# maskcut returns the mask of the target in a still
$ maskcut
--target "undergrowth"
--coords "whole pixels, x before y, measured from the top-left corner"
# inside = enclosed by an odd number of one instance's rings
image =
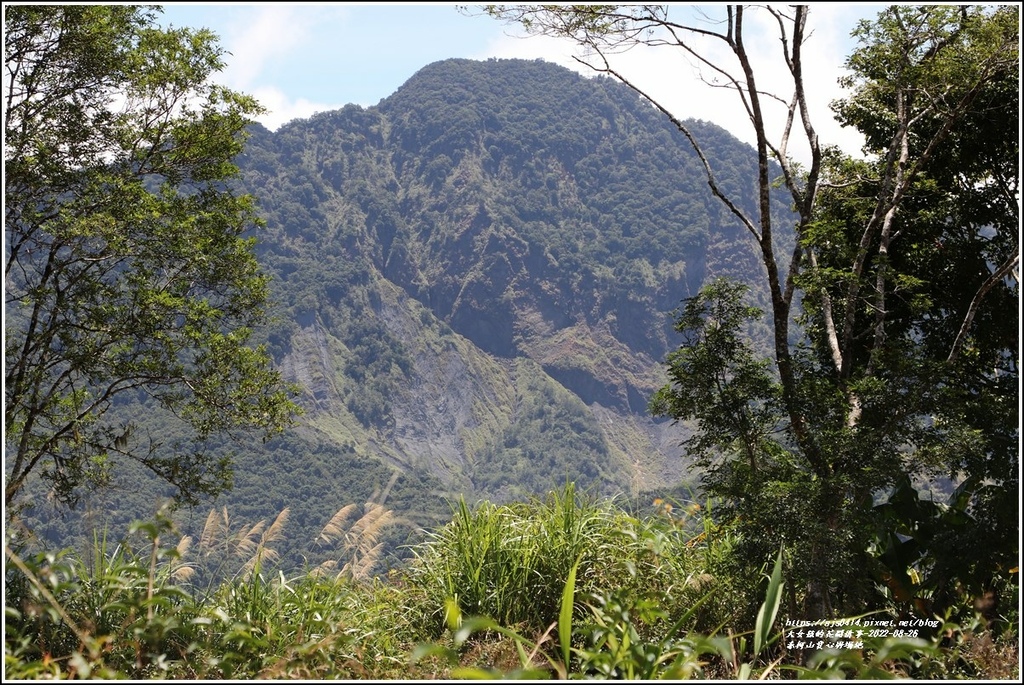
[[[375,547],[373,537],[391,515],[377,510],[339,512],[322,530],[322,542],[336,548],[339,562],[288,574],[274,566],[273,543],[288,519],[285,513],[269,525],[227,527],[227,511],[210,515],[222,524],[197,544],[178,535],[169,516],[136,525],[115,546],[98,534],[88,559],[68,552],[28,552],[5,540],[5,679],[336,679],[537,678],[656,679],[838,678],[1016,679],[1019,675],[1016,614],[1009,612],[997,622],[928,617],[930,632],[856,637],[867,617],[836,618],[848,638],[797,649],[795,623],[781,620],[784,553],[765,561],[761,582],[729,577],[727,561],[735,541],[728,528],[714,523],[705,503],[658,504],[654,516],[626,514],[615,502],[585,499],[571,485],[540,500],[507,505],[455,503],[451,520],[416,548],[410,566],[381,577],[363,573]],[[736,593],[757,586],[756,615],[746,615]]]

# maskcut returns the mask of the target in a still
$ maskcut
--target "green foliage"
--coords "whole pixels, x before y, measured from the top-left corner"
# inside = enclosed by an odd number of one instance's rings
[[[774,622],[779,609],[782,595],[782,576],[783,554],[781,549],[775,561],[769,581],[765,599],[758,613],[755,626],[753,652],[755,656],[760,654],[763,647],[767,646]]]
[[[484,616],[464,616],[456,598],[446,600],[444,614],[451,637],[450,645],[436,641],[418,645],[410,659],[415,667],[431,657],[444,659],[453,677],[474,679],[529,678],[646,679],[732,678],[742,680],[771,678],[780,673],[795,673],[802,679],[868,678],[872,679],[913,678],[942,678],[961,671],[967,653],[959,647],[973,629],[950,622],[942,624],[935,638],[925,639],[876,632],[863,640],[863,649],[817,649],[804,659],[798,652],[788,653],[783,645],[786,631],[772,628],[785,590],[782,578],[783,554],[779,551],[765,589],[753,634],[753,652],[747,652],[747,633],[723,632],[721,623],[708,633],[680,630],[696,607],[691,607],[681,620],[668,626],[663,620],[668,616],[656,603],[632,596],[622,588],[606,590],[585,600],[586,614],[579,619],[566,609],[576,595],[577,578],[571,572],[563,588],[559,618],[535,639],[526,638],[524,630],[511,628]],[[483,653],[483,642],[510,642],[515,651],[497,666],[492,657],[481,663],[472,655]],[[1012,674],[1015,668],[1006,661],[989,665]],[[956,648],[943,643],[942,636],[960,635]],[[575,640],[568,654],[564,635],[571,630]],[[549,642],[555,627],[560,637],[557,647]],[[860,629],[854,618],[842,622]]]
[[[743,334],[745,325],[761,316],[760,310],[743,304],[742,299],[748,287],[719,279],[703,287],[697,296],[687,299],[677,318],[676,328],[683,336],[683,344],[667,356],[666,364],[670,381],[651,400],[652,413],[680,421],[697,420],[698,431],[685,444],[704,468],[713,467],[715,455],[721,450],[741,454],[752,478],[756,477],[763,461],[769,460],[780,450],[773,437],[778,431],[781,420],[778,403],[780,393],[765,361],[756,358]],[[709,475],[704,479],[711,483],[709,492],[715,496],[726,494],[715,475]]]
[[[676,325],[685,342],[666,360],[669,382],[651,400],[651,412],[681,421],[696,420],[697,431],[684,444],[697,460],[705,493],[722,501],[716,513],[739,537],[732,562],[752,566],[769,558],[780,539],[785,541],[793,556],[788,570],[789,582],[803,584],[824,573],[832,583],[843,587],[851,603],[862,601],[855,583],[864,582],[856,569],[860,566],[845,550],[866,544],[867,534],[856,509],[851,507],[822,520],[821,512],[836,510],[834,483],[819,479],[805,469],[779,438],[784,424],[780,390],[765,361],[757,358],[742,332],[761,312],[742,303],[746,287],[720,280],[705,286],[697,296],[688,299],[680,310]],[[835,543],[837,532],[861,537],[849,540],[850,548],[831,549],[827,567],[818,550]]]
[[[665,502],[654,517],[642,519],[627,515],[610,501],[601,502],[579,496],[572,484],[549,494],[545,500],[499,505],[484,501],[472,509],[462,500],[453,508],[454,518],[417,549],[417,558],[408,570],[410,581],[424,592],[427,606],[444,607],[450,598],[464,615],[489,617],[505,626],[517,626],[540,633],[553,623],[566,620],[560,598],[568,578],[572,575],[574,597],[585,598],[616,589],[619,601],[659,604],[665,618],[683,627],[710,628],[735,619],[733,602],[721,601],[732,588],[727,578],[718,576],[732,540],[728,533],[717,528],[709,518],[697,517],[697,504],[673,514]],[[434,614],[431,624],[435,630],[443,625],[443,616]],[[716,598],[706,596],[717,587]],[[535,599],[522,603],[523,595]]]
[[[98,537],[88,561],[71,554],[44,554],[26,559],[5,544],[5,678],[252,679],[357,679],[561,677],[670,679],[771,677],[778,672],[809,678],[862,677],[1016,677],[1010,653],[996,651],[981,622],[940,622],[933,639],[868,638],[862,650],[819,650],[802,662],[795,653],[787,653],[772,624],[783,595],[783,555],[778,555],[766,588],[760,587],[761,607],[755,625],[720,621],[699,630],[694,622],[698,611],[724,590],[715,587],[681,598],[678,559],[711,559],[700,547],[713,545],[718,532],[705,538],[700,525],[682,531],[666,505],[654,519],[638,520],[607,507],[579,502],[570,486],[547,502],[535,502],[519,513],[532,512],[540,528],[561,533],[521,540],[522,557],[538,558],[527,546],[556,551],[558,572],[543,572],[556,586],[541,596],[531,584],[516,598],[521,605],[545,604],[545,624],[507,623],[464,612],[454,596],[437,605],[436,576],[399,574],[365,584],[310,574],[287,576],[258,568],[246,578],[229,579],[204,592],[193,595],[188,554],[173,525],[167,516],[136,525],[114,550]],[[452,545],[467,550],[484,539],[480,530],[462,527]],[[439,605],[445,624],[424,631],[422,618],[437,615]],[[433,540],[418,548],[420,558],[433,559]],[[600,527],[602,517],[620,525],[619,535]],[[641,581],[634,584],[623,570],[631,564]],[[710,570],[700,560],[692,570]],[[509,578],[490,567],[491,577]],[[752,652],[747,649],[749,634],[754,636]],[[634,547],[623,545],[636,535]]]
[[[580,400],[537,369],[521,363],[516,379],[517,406],[514,421],[497,439],[475,456],[470,478],[477,491],[501,500],[521,500],[556,487],[571,474],[580,487],[591,491],[620,492],[624,476],[614,463],[597,421]]]
[[[817,135],[806,117],[799,132],[810,146],[811,168],[802,169],[789,160],[779,147],[757,114],[750,117],[758,140],[760,213],[746,212],[735,188],[715,174],[710,145],[690,123],[671,120],[706,161],[707,180],[716,196],[745,224],[759,245],[771,304],[774,370],[745,338],[744,328],[758,313],[741,305],[738,286],[710,282],[679,311],[676,324],[684,343],[666,358],[669,381],[650,404],[656,414],[697,422],[695,434],[685,443],[698,457],[707,491],[726,500],[720,509],[740,536],[738,559],[759,565],[780,537],[793,555],[786,574],[803,588],[804,611],[812,618],[888,604],[890,590],[935,612],[960,601],[959,593],[984,594],[1019,557],[1017,484],[1019,460],[1018,382],[1018,319],[1004,314],[1019,311],[1019,156],[1013,141],[1018,140],[1019,14],[1005,7],[889,7],[853,32],[861,42],[848,61],[851,95],[833,106],[840,120],[865,134],[870,160],[855,160],[818,147]],[[670,8],[631,6],[578,7],[526,6],[488,10],[491,15],[527,24],[530,31],[570,37],[607,59],[620,46],[661,43],[660,31],[668,29],[681,49],[700,57],[741,94],[746,111],[758,112],[761,96],[742,37],[746,7],[729,6],[719,29],[668,19]],[[773,160],[780,165],[798,217],[794,227],[797,248],[789,265],[777,253],[780,225],[765,209],[774,181],[766,171]],[[799,46],[807,34],[803,8],[789,14],[766,8],[788,39],[781,43],[794,86],[790,116],[804,106]],[[948,506],[920,502],[915,486],[937,478],[947,479]],[[725,56],[704,52],[705,38],[726,48]],[[927,577],[927,584],[910,592],[905,578]],[[597,60],[594,70],[618,76],[607,61]],[[860,573],[887,558],[874,579]],[[993,541],[984,552],[971,543],[984,537]],[[947,556],[951,546],[965,553]]]
[[[918,166],[880,155],[877,164],[829,157],[788,179],[801,217],[791,236],[792,216],[749,180],[781,171],[708,123],[684,124],[715,153],[713,183],[734,203],[730,212],[702,194],[701,164],[671,126],[627,88],[606,79],[587,80],[542,62],[452,60],[430,65],[378,108],[349,107],[270,131],[251,126],[238,191],[259,195],[264,241],[256,247],[239,240],[257,210],[237,195],[217,276],[251,268],[254,248],[273,279],[253,283],[243,328],[222,331],[230,305],[206,299],[187,310],[210,353],[192,360],[209,374],[195,385],[208,395],[231,386],[233,370],[256,373],[270,355],[302,380],[313,429],[261,445],[241,443],[245,467],[235,474],[227,535],[262,554],[231,557],[229,585],[208,594],[196,624],[163,604],[153,610],[165,628],[137,627],[138,583],[154,576],[148,558],[113,558],[136,614],[110,614],[141,633],[132,649],[140,655],[182,627],[180,644],[197,644],[190,677],[363,676],[400,662],[411,635],[436,637],[443,617],[466,616],[450,656],[466,662],[492,631],[515,641],[519,673],[536,674],[530,649],[557,636],[558,649],[542,658],[554,672],[570,667],[566,650],[598,672],[652,676],[694,674],[704,654],[723,672],[748,674],[776,657],[769,615],[799,616],[798,599],[836,613],[867,606],[895,612],[957,607],[957,618],[974,613],[966,593],[1015,591],[1018,437],[1016,336],[1017,286],[1012,278],[1018,222],[1015,198],[1016,77],[997,64],[1014,53],[990,49],[1015,32],[1012,13],[899,7],[865,30],[869,47],[851,60],[861,87],[840,114],[867,134],[872,152],[906,149]],[[383,567],[400,565],[401,545],[418,541],[414,526],[391,526],[372,542],[340,524],[322,545],[309,546],[341,503],[368,503],[363,515],[391,510],[431,525],[444,485],[410,456],[409,406],[421,402],[425,360],[442,359],[437,375],[470,374],[466,338],[501,362],[532,354],[541,373],[491,376],[449,435],[480,493],[512,499],[579,472],[581,486],[614,489],[620,477],[604,427],[586,403],[632,410],[634,396],[655,385],[643,361],[667,353],[670,323],[661,315],[682,293],[697,293],[680,312],[677,331],[694,336],[669,355],[670,384],[654,400],[658,413],[700,423],[690,446],[708,468],[705,487],[726,500],[699,523],[663,504],[653,522],[576,499],[575,491],[522,505],[457,505],[453,521],[418,552],[407,586],[363,588],[354,582],[384,542]],[[155,261],[205,243],[218,193],[175,193],[174,165],[122,186],[105,160],[78,168],[96,171],[79,186],[82,198],[119,197],[109,213],[80,222],[67,211],[51,221],[63,236],[117,246],[110,217],[157,224],[152,257],[130,288],[85,288],[93,304],[138,291],[139,320],[112,318],[141,330],[181,304],[182,293],[145,287],[168,273]],[[54,633],[57,657],[91,669],[104,645],[54,620],[13,634],[9,652],[23,654],[26,673],[62,672],[32,646],[33,631]],[[194,459],[156,449],[143,465],[192,490],[226,480],[227,453],[211,438]],[[146,502],[144,479],[97,453],[92,459],[54,467],[123,488],[97,505]],[[104,436],[114,448],[150,429],[133,404],[109,408],[106,434],[79,421],[64,434],[76,451]],[[916,643],[814,661],[827,674],[879,674],[926,648]],[[614,13],[662,11],[633,6],[531,10],[587,19],[562,28],[610,36],[628,22]],[[952,120],[920,98],[907,111],[914,134],[901,139],[894,103],[908,93],[938,92],[937,83],[964,105]],[[948,505],[920,500],[907,473],[966,478]],[[201,153],[222,144],[222,166],[195,172],[206,181],[230,168],[225,131],[207,139],[185,119],[176,130]],[[901,24],[917,33],[909,58],[941,54],[934,66],[905,69],[894,50]],[[719,280],[699,291],[710,273],[748,277],[767,266],[770,280],[749,290]],[[11,168],[14,181],[56,171],[41,153]],[[349,580],[267,580],[261,572],[302,568]],[[759,574],[782,540],[786,547],[765,604]],[[216,413],[189,415],[201,433],[224,427],[237,416]],[[51,412],[71,415],[89,396],[77,383]],[[756,217],[760,254],[738,239],[747,233],[733,214]],[[112,324],[105,304],[79,318],[96,328]],[[223,113],[241,134],[246,103],[239,99]],[[146,213],[190,218],[180,235]],[[290,535],[271,540],[272,517],[286,511]],[[114,591],[102,584],[87,606],[114,606]],[[266,290],[273,298],[269,326],[256,330]],[[65,605],[14,581],[31,590],[55,618]],[[796,301],[805,307],[801,330],[788,329]],[[74,126],[83,114],[70,107],[53,121]],[[800,243],[790,282],[784,276],[791,243]],[[31,310],[14,308],[11,327],[31,321]],[[173,428],[158,425],[148,436],[178,440]],[[193,568],[166,554],[167,574]],[[102,22],[80,21],[83,32],[105,35]],[[601,343],[560,346],[579,333]],[[241,382],[233,400],[259,396]],[[757,320],[754,305],[772,311],[769,323]],[[435,473],[461,467],[429,461]],[[991,626],[1012,634],[1012,618]],[[815,187],[819,170],[834,184]],[[409,316],[407,297],[424,305]],[[68,290],[34,290],[56,299]],[[740,638],[723,642],[723,625]]]
[[[834,156],[825,160],[830,183],[819,198],[813,229],[805,236],[818,261],[805,275],[805,312],[811,347],[803,374],[812,401],[822,397],[813,378],[833,377],[829,412],[808,412],[822,427],[822,444],[839,446],[830,457],[834,469],[881,501],[867,526],[882,537],[877,548],[889,561],[886,590],[940,613],[961,591],[981,594],[1018,559],[1019,381],[1019,318],[1005,314],[1019,311],[1019,199],[1012,190],[1020,173],[1015,138],[1019,125],[1018,78],[1019,16],[1007,9],[905,7],[889,9],[854,31],[861,44],[849,58],[851,96],[834,105],[840,120],[862,131],[876,160],[861,162]],[[947,502],[923,501],[914,488],[924,475],[952,480]],[[905,585],[908,574],[928,579],[912,592]],[[917,95],[937,89],[946,93],[939,101]],[[896,544],[896,535],[910,535],[909,544]],[[841,350],[841,364],[831,360]],[[861,507],[873,504],[863,495]],[[974,544],[984,537],[985,550]]]
[[[704,676],[708,657],[726,657],[732,652],[724,639],[709,638],[694,632],[684,634],[679,631],[680,623],[674,625],[656,638],[646,637],[639,632],[638,626],[657,624],[667,618],[663,610],[658,609],[656,603],[647,601],[634,602],[624,601],[622,592],[612,591],[589,601],[588,606],[591,616],[586,626],[587,639],[584,645],[576,649],[579,672],[589,678],[640,680],[665,679],[687,679]]]
[[[167,658],[186,648],[187,638],[181,634],[195,614],[186,594],[174,584],[177,548],[160,546],[158,538],[170,528],[167,518],[135,527],[150,547],[136,552],[125,543],[108,553],[105,540],[98,540],[89,566],[74,557],[41,554],[26,565],[7,546],[6,554],[25,576],[10,588],[18,594],[8,600],[5,624],[13,633],[15,642],[31,634],[36,639],[22,642],[18,658],[28,673],[40,669],[41,674],[64,659],[68,659],[68,673],[82,678],[111,676],[119,671],[141,677],[167,676]]]
[[[453,508],[454,520],[430,536],[429,543],[418,552],[417,562],[410,568],[411,580],[422,588],[435,606],[443,607],[447,599],[454,599],[462,613],[491,617],[505,625],[524,623],[543,628],[556,619],[550,614],[571,570],[586,578],[590,559],[580,557],[597,537],[615,535],[613,512],[578,500],[574,487],[568,486],[563,492],[550,495],[546,501],[527,505],[495,505],[485,501],[472,510],[463,499]],[[537,601],[521,602],[522,596],[533,596]]]
[[[74,504],[83,487],[106,481],[120,460],[136,460],[176,487],[176,495],[186,503],[227,489],[231,464],[200,447],[211,434],[253,428],[272,435],[286,425],[296,409],[263,349],[249,345],[252,327],[262,323],[268,283],[255,258],[250,230],[258,224],[251,197],[232,191],[228,184],[239,173],[232,160],[241,151],[248,118],[261,109],[252,99],[211,84],[208,78],[222,67],[222,52],[208,31],[157,30],[153,10],[142,7],[64,6],[18,6],[5,13],[5,49],[12,77],[5,108],[5,427],[6,505],[12,504],[31,473],[49,482],[58,501]],[[110,421],[108,411],[120,400],[142,391],[163,410],[182,419],[182,433],[194,435],[197,447],[160,457],[128,421]]]
[[[174,532],[170,518],[133,526],[131,536],[140,535],[150,546],[136,553],[126,540],[112,552],[98,540],[90,565],[68,556],[43,555],[24,563],[9,547],[6,552],[23,575],[8,574],[6,616],[7,675],[13,677],[50,673],[82,677],[168,678],[345,677],[359,672],[370,624],[352,625],[375,592],[371,587],[363,593],[340,582],[308,574],[289,579],[282,574],[270,581],[265,569],[274,560],[270,546],[284,520],[281,515],[272,525],[247,527],[238,535],[217,541],[215,531],[198,544],[200,563],[186,561],[189,536],[174,546],[163,545],[161,538]],[[244,552],[248,560],[236,575],[195,592],[211,546],[227,546]]]

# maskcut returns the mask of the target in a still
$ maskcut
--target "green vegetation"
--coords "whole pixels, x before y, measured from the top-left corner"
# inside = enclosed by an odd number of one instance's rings
[[[256,678],[424,679],[473,677],[700,678],[800,677],[1016,678],[1016,613],[953,622],[930,616],[929,627],[883,637],[870,637],[870,626],[900,616],[895,604],[869,617],[851,616],[846,629],[865,635],[857,648],[799,650],[786,597],[795,590],[783,582],[789,555],[780,552],[764,560],[762,577],[748,589],[751,610],[739,610],[746,580],[729,575],[724,562],[734,553],[735,533],[712,520],[696,502],[659,503],[650,516],[629,515],[612,502],[584,498],[570,484],[542,499],[505,505],[456,503],[452,520],[415,548],[415,562],[380,579],[361,579],[353,564],[342,575],[315,570],[291,575],[274,570],[272,549],[287,523],[285,509],[269,524],[226,536],[215,511],[198,541],[180,535],[167,517],[136,524],[115,547],[98,537],[89,556],[46,553],[30,555],[5,541],[5,678],[251,679]],[[345,507],[323,526],[320,539],[333,544],[345,538],[353,550],[369,549],[382,516]],[[228,551],[241,566],[214,584],[207,581],[216,550]]]
[[[544,62],[450,60],[429,65],[377,108],[348,107],[269,131],[248,122],[256,103],[208,84],[221,52],[206,32],[156,32],[148,8],[16,6],[7,15],[7,55],[17,74],[8,93],[6,407],[7,538],[5,545],[5,677],[10,678],[433,678],[456,677],[699,678],[802,677],[1017,678],[1019,375],[1017,15],[1000,7],[892,7],[856,32],[863,44],[850,58],[852,96],[834,106],[841,119],[866,134],[868,161],[821,148],[804,105],[801,63],[807,7],[730,8],[718,28],[673,26],[721,42],[738,64],[718,71],[749,105],[758,141],[753,151],[709,123],[677,121],[614,78],[586,79]],[[671,7],[572,5],[489,10],[603,50],[659,37]],[[779,42],[795,82],[786,141],[769,141],[759,107],[775,100],[756,88],[743,34],[745,15],[765,11],[791,40]],[[640,507],[641,476],[650,474],[659,493],[699,475],[702,495]],[[789,134],[805,138],[812,162],[804,169],[786,154]],[[280,378],[295,381],[305,420],[282,431],[294,409]],[[105,98],[125,91],[127,120],[113,115]],[[663,446],[682,437],[688,453],[671,465]],[[48,502],[83,505],[58,522]],[[114,545],[103,532],[130,528]]]
[[[1000,148],[980,159],[963,149],[978,145],[975,119],[989,122],[985,135],[1008,136],[1018,127],[1016,100],[1007,97],[1007,81],[1017,83],[1015,53],[1007,47],[1020,39],[1015,12],[894,7],[854,32],[861,45],[850,57],[852,95],[835,106],[843,119],[865,133],[875,162],[823,156],[823,185],[797,229],[803,253],[790,281],[804,297],[799,321],[807,335],[778,354],[779,383],[775,384],[737,339],[725,355],[712,333],[743,330],[710,308],[697,314],[702,298],[690,300],[678,330],[696,337],[685,343],[687,361],[669,360],[674,382],[664,393],[691,398],[696,387],[710,391],[720,418],[702,415],[702,452],[716,451],[717,463],[704,475],[709,493],[727,498],[752,527],[745,537],[761,554],[780,536],[801,553],[807,565],[795,576],[815,588],[820,616],[872,607],[874,585],[883,584],[906,605],[943,613],[963,588],[982,595],[1019,560],[1018,429],[1018,321],[996,313],[1018,310],[1019,284],[1008,272],[1019,260],[1019,202],[1008,189],[1018,171],[1016,148]],[[943,504],[920,498],[911,482],[946,476],[958,486]],[[692,406],[662,406],[664,413],[681,418],[695,416]],[[942,102],[916,96],[938,88],[948,93]],[[911,530],[914,552],[898,541]],[[978,192],[991,197],[981,208],[973,200]],[[776,327],[787,308],[773,307]],[[713,356],[724,361],[719,369],[705,362]],[[947,241],[958,246],[954,254],[942,248]]]
[[[578,398],[553,381],[534,365],[523,363],[518,366],[516,389],[519,398],[511,425],[503,431],[499,441],[493,442],[478,453],[469,474],[478,492],[494,493],[494,498],[502,500],[527,499],[532,493],[545,492],[571,476],[587,487],[607,493],[616,491],[617,485],[625,479],[622,466],[614,463],[603,440],[596,419]]]
[[[676,325],[684,340],[665,360],[669,380],[650,405],[656,414],[697,426],[685,444],[697,458],[705,493],[722,500],[721,515],[739,522],[739,563],[750,560],[748,576],[781,539],[795,556],[786,581],[802,588],[806,618],[826,619],[895,600],[907,611],[943,613],[958,605],[960,592],[995,597],[1019,562],[1019,97],[1019,13],[1005,6],[892,6],[853,30],[859,44],[847,59],[849,95],[832,105],[840,121],[863,133],[863,161],[822,146],[808,107],[803,61],[814,8],[723,6],[714,20],[683,6],[622,5],[580,6],[488,6],[486,14],[521,23],[532,32],[570,39],[586,47],[595,71],[618,79],[658,109],[698,154],[711,193],[745,228],[760,257],[757,281],[768,295],[767,308],[748,298],[749,282],[710,281],[680,306]],[[691,122],[677,120],[665,105],[615,70],[615,53],[635,45],[671,47],[705,66],[749,115],[757,158],[754,212],[747,193],[727,182],[713,139]],[[757,12],[781,33],[776,63],[753,57],[747,42]],[[750,338],[750,328],[764,313],[771,329],[771,352],[762,354]],[[794,214],[781,223],[770,208],[778,187],[788,193]],[[773,69],[788,81],[778,92],[765,93],[760,72]],[[926,482],[939,478],[953,484],[938,500]],[[779,134],[769,112],[788,122]],[[797,144],[804,148],[802,165],[791,154]],[[782,243],[793,244],[789,259],[781,257]]]
[[[272,436],[288,424],[297,409],[265,350],[249,344],[253,327],[262,325],[268,286],[245,233],[258,224],[251,197],[231,191],[228,183],[239,174],[232,160],[242,150],[245,128],[260,108],[253,99],[210,84],[207,78],[222,67],[222,52],[210,32],[156,29],[154,10],[139,6],[17,6],[5,8],[5,53],[10,81],[5,93],[5,417],[5,506],[12,507],[31,476],[43,478],[59,503],[74,504],[83,491],[105,483],[128,462],[136,462],[175,487],[175,497],[190,504],[230,489],[230,459],[206,449],[207,439],[227,432],[253,430]],[[115,407],[142,397],[178,427],[172,443],[162,450]]]
[[[611,444],[630,442],[656,475],[662,456],[647,431],[646,395],[658,385],[657,357],[665,352],[668,293],[685,277],[687,290],[698,286],[705,265],[696,242],[677,234],[680,203],[693,201],[691,183],[658,173],[665,156],[683,160],[679,145],[652,158],[629,154],[582,158],[591,147],[618,145],[614,132],[567,119],[566,103],[544,85],[575,89],[596,108],[593,118],[612,117],[633,130],[635,141],[662,147],[665,130],[648,140],[646,130],[657,122],[622,90],[591,83],[553,65],[518,61],[478,62],[451,59],[425,68],[378,108],[349,107],[289,124],[274,133],[255,127],[240,162],[244,189],[259,197],[266,235],[256,249],[273,278],[269,326],[258,332],[281,367],[303,386],[302,405],[322,438],[340,445],[358,445],[360,455],[440,478],[445,490],[507,500],[544,491],[569,477],[612,494],[632,489],[631,455],[617,454]],[[548,158],[560,171],[491,166],[479,151],[486,141],[492,152],[553,136],[552,127],[587,140],[587,145],[523,153],[534,165]],[[592,206],[622,204],[628,194],[652,211],[633,227],[645,252],[623,261],[615,226],[597,227],[605,214]],[[432,157],[433,136],[446,136],[447,127],[435,123],[466,120],[479,125],[465,132],[468,148]],[[525,223],[516,203],[548,177],[562,183]],[[616,196],[603,198],[603,163],[615,166]],[[588,405],[596,403],[626,417],[624,421],[597,421]],[[723,146],[741,157],[739,144],[723,137]],[[455,83],[470,100],[449,97]],[[711,219],[695,220],[695,231],[705,231]],[[726,261],[727,246],[711,258]],[[598,252],[573,257],[581,248]]]
[[[448,514],[442,483],[429,475],[402,471],[325,440],[315,441],[292,430],[263,444],[255,440],[242,444],[235,457],[236,466],[231,493],[194,507],[180,507],[170,515],[182,534],[200,541],[212,510],[219,513],[224,535],[233,535],[244,527],[246,532],[263,520],[267,526],[286,508],[290,509],[286,536],[272,546],[280,558],[273,566],[291,572],[313,568],[331,559],[338,560],[334,547],[316,541],[324,525],[342,507],[351,503],[382,506],[393,512],[398,522],[383,531],[375,575],[402,564],[411,555],[407,546],[423,540],[423,530],[439,525]],[[171,501],[171,491],[157,491],[145,473],[129,473],[116,480],[116,485],[85,495],[76,509],[56,517],[44,494],[33,490],[18,516],[21,537],[36,550],[70,547],[82,553],[91,547],[93,529],[124,530],[138,517],[152,517],[162,505]]]
[[[266,226],[256,252],[272,277],[270,324],[256,332],[281,368],[303,387],[301,403],[319,439],[410,472],[438,477],[443,492],[507,500],[543,492],[568,478],[610,495],[634,491],[636,482],[666,486],[663,465],[672,459],[673,478],[685,469],[645,407],[662,377],[657,361],[669,350],[670,311],[681,293],[695,292],[709,272],[742,276],[757,267],[736,223],[705,197],[692,153],[671,135],[671,129],[626,89],[606,79],[597,83],[543,62],[447,60],[426,66],[377,108],[348,107],[289,124],[272,133],[255,125],[240,161],[243,190],[256,196]],[[752,171],[749,150],[722,131],[708,125],[734,184]]]

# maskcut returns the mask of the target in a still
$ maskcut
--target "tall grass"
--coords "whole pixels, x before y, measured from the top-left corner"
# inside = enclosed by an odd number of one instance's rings
[[[328,575],[336,571],[336,577],[347,577],[357,580],[367,580],[371,578],[374,570],[379,561],[384,544],[381,540],[384,530],[393,525],[405,522],[381,504],[371,502],[364,505],[362,515],[357,517],[360,510],[356,504],[346,505],[337,511],[319,533],[315,543],[324,548],[334,548],[339,558],[329,559],[323,562],[312,572],[316,575]]]
[[[983,624],[963,626],[945,622],[932,640],[899,638],[868,641],[862,650],[818,651],[802,661],[787,653],[776,622],[784,592],[781,554],[758,584],[761,610],[746,623],[726,611],[733,581],[723,571],[732,543],[729,535],[693,506],[663,507],[651,518],[632,517],[609,502],[586,499],[570,486],[543,499],[503,506],[455,504],[451,521],[417,549],[414,562],[404,572],[361,580],[355,570],[374,550],[373,534],[390,521],[386,512],[370,506],[341,510],[321,529],[320,544],[335,555],[345,574],[304,572],[289,576],[272,568],[270,551],[287,524],[286,509],[267,525],[231,522],[225,510],[213,511],[197,543],[178,534],[169,518],[138,524],[115,546],[98,534],[88,558],[46,552],[25,558],[5,544],[5,678],[10,679],[78,678],[179,679],[427,679],[461,677],[711,678],[866,677],[1019,676],[1013,629],[993,643]],[[196,586],[207,550],[229,552],[237,567],[212,587]]]
[[[5,550],[11,569],[5,576],[5,639],[7,675],[17,677],[239,678],[272,677],[350,677],[367,672],[360,660],[381,630],[369,629],[368,600],[378,589],[351,585],[342,580],[304,572],[293,578],[272,570],[279,557],[274,545],[285,536],[289,510],[286,506],[275,518],[250,524],[232,521],[226,508],[211,510],[196,546],[190,537],[177,535],[172,519],[161,511],[153,522],[134,524],[127,537],[111,549],[104,534],[95,538],[92,552],[85,561],[69,553],[39,555],[25,560],[7,546]],[[368,577],[381,529],[395,522],[392,513],[376,505],[367,505],[367,513],[347,530],[345,549],[358,564],[345,578]],[[393,650],[399,646],[386,638],[381,641]],[[330,521],[323,534],[330,538]]]
[[[505,625],[521,625],[542,631],[557,618],[560,597],[571,569],[578,565],[576,580],[585,590],[599,583],[610,571],[601,558],[606,550],[615,549],[620,556],[630,541],[627,517],[609,503],[600,504],[577,494],[572,484],[560,492],[551,493],[546,499],[525,503],[497,505],[485,501],[472,508],[461,498],[453,508],[452,520],[429,537],[415,552],[416,558],[409,571],[410,581],[424,593],[425,601],[439,608],[434,615],[434,626],[439,632],[445,626],[444,610],[447,600],[454,600],[462,614],[487,616]]]

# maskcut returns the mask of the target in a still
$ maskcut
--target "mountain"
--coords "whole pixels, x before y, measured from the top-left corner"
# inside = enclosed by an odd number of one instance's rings
[[[758,282],[761,267],[748,234],[708,190],[704,169],[684,137],[657,111],[628,88],[608,78],[588,78],[544,61],[455,59],[429,64],[375,107],[350,106],[291,123],[274,132],[256,125],[241,159],[242,189],[256,196],[266,226],[257,233],[259,258],[273,279],[271,323],[260,333],[286,377],[301,386],[305,414],[296,429],[267,445],[244,445],[236,455],[235,491],[217,502],[250,519],[270,517],[288,505],[304,540],[347,501],[385,500],[418,526],[445,516],[443,501],[460,495],[503,501],[546,492],[569,480],[599,495],[637,495],[697,480],[679,446],[686,429],[648,416],[647,400],[663,380],[661,360],[679,341],[672,328],[671,311],[714,275]],[[754,215],[754,151],[711,123],[690,122],[710,153],[718,183]],[[120,492],[152,492],[138,477]],[[92,511],[111,503],[98,493]],[[751,330],[754,339],[765,339],[765,330]]]
[[[569,477],[607,493],[666,485],[685,476],[677,429],[647,417],[647,399],[661,381],[660,362],[674,343],[669,312],[713,274],[748,278],[760,267],[746,234],[709,193],[700,161],[671,123],[627,88],[606,78],[590,79],[541,60],[450,60],[428,65],[375,108],[348,107],[285,126],[276,133],[257,128],[242,162],[247,190],[259,197],[267,222],[260,258],[277,277],[278,324],[267,337],[286,372],[305,387],[309,423],[331,440],[349,440],[398,468],[427,470],[459,490],[501,499],[541,491]],[[710,140],[720,181],[753,207],[753,194],[741,192],[754,176],[752,151],[722,131],[701,123],[699,133]]]

